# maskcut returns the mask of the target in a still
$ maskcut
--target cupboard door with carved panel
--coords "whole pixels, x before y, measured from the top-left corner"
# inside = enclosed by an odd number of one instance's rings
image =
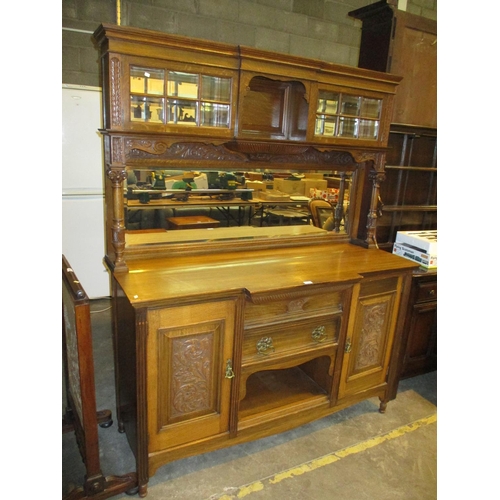
[[[390,277],[367,279],[355,287],[353,302],[345,346],[339,395],[339,399],[351,396],[361,392],[383,387],[386,381],[397,318],[402,285],[402,277]]]
[[[148,394],[148,413],[149,453],[159,451],[228,432],[229,428],[231,384],[235,313],[235,301],[227,300],[168,308],[155,309],[148,312],[148,350],[147,354],[148,372],[147,388]]]

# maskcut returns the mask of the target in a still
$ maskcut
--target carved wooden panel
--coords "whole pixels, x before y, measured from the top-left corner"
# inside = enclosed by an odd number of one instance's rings
[[[373,299],[365,301],[361,300],[361,322],[359,334],[359,343],[354,365],[354,373],[373,367],[379,367],[382,365],[387,337],[388,314],[390,311],[389,305],[391,301],[389,297],[384,302],[380,303]]]
[[[110,78],[111,100],[110,106],[111,110],[111,127],[120,127],[124,124],[122,119],[123,113],[121,107],[121,83],[123,78],[122,73],[122,67],[121,60],[116,57],[112,57],[110,64]]]
[[[224,320],[219,321],[192,325],[179,328],[163,328],[158,331],[159,341],[159,367],[158,374],[160,426],[168,425],[172,423],[202,415],[218,412],[217,390],[218,386],[218,371],[221,365],[220,356],[221,335],[224,330]]]

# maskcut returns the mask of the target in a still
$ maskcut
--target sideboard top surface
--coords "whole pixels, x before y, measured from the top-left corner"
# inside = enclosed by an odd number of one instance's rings
[[[357,282],[365,275],[373,273],[410,270],[418,266],[413,262],[380,250],[363,248],[347,243],[335,243],[291,248],[259,250],[240,252],[139,260],[131,261],[128,273],[115,273],[115,278],[132,304],[136,307],[146,306],[159,301],[175,301],[182,299],[208,298],[223,295],[239,294],[244,291],[251,296],[271,292],[287,291],[308,285],[312,286],[337,285]]]

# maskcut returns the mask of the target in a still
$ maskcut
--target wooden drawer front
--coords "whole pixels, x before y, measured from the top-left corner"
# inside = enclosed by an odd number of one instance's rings
[[[269,297],[269,300],[257,303],[246,302],[245,310],[245,328],[261,325],[277,324],[295,319],[303,319],[328,314],[336,313],[342,311],[342,305],[345,291],[325,291],[307,294],[292,294],[286,295],[282,298],[278,297]]]
[[[365,297],[377,295],[384,294],[391,291],[396,291],[398,288],[398,282],[399,278],[396,276],[386,278],[378,279],[368,279],[362,282],[360,293],[360,297]]]
[[[293,322],[246,330],[244,334],[243,349],[243,365],[260,361],[268,361],[272,359],[277,359],[298,353],[302,354],[308,351],[337,345],[341,315],[335,316],[330,315],[319,318],[315,318],[298,322]]]
[[[433,300],[437,300],[437,281],[433,281],[431,282],[427,282],[419,283],[417,292],[416,303],[429,301]]]

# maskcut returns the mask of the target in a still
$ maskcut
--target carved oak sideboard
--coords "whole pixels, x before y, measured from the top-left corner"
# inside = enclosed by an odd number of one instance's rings
[[[104,24],[94,34],[102,60],[106,196],[106,261],[112,274],[118,421],[135,453],[140,496],[146,496],[148,480],[159,467],[183,457],[241,443],[295,427],[371,397],[379,396],[381,412],[396,395],[403,346],[401,334],[414,263],[378,249],[376,237],[380,183],[384,180],[384,164],[397,76],[248,48]],[[310,225],[138,231],[127,228],[126,211],[130,206],[126,181],[131,172],[145,183],[152,172],[162,175],[173,170],[205,173],[238,172],[247,176],[310,174],[329,182],[351,180],[336,205],[342,212],[343,228],[331,232]],[[160,198],[147,206],[167,210]]]
[[[115,314],[117,329],[117,355],[119,420],[136,455],[139,481],[144,496],[147,481],[159,466],[186,456],[240,443],[286,430],[323,416],[370,397],[379,396],[382,412],[396,393],[398,376],[396,363],[401,347],[401,324],[409,291],[413,264],[380,250],[368,250],[348,244],[295,247],[280,250],[265,250],[131,262],[129,272],[115,274]]]

